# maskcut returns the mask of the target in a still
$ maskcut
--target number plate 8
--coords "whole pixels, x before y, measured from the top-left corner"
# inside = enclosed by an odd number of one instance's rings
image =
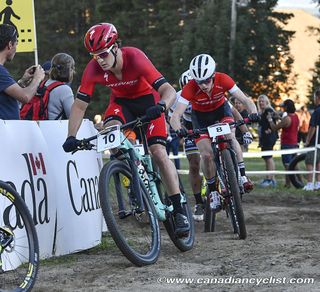
[[[211,138],[216,138],[218,136],[229,134],[231,133],[231,130],[229,124],[225,123],[220,123],[207,127],[209,135]]]

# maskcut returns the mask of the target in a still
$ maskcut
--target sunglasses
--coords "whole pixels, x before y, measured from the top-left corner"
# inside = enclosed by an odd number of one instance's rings
[[[198,85],[205,84],[209,84],[211,81],[213,77],[213,76],[210,77],[204,80],[195,80]]]
[[[108,57],[108,56],[113,48],[115,46],[113,45],[111,46],[105,50],[97,54],[93,53],[90,53],[90,55],[92,55],[94,59],[100,58],[103,59],[107,57]]]

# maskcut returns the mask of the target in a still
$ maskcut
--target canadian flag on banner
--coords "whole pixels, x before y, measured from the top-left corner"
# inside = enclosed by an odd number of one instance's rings
[[[30,162],[32,167],[33,175],[37,175],[40,170],[44,176],[45,174],[46,176],[46,170],[42,153],[37,153],[39,154],[35,156],[31,153],[28,154]]]

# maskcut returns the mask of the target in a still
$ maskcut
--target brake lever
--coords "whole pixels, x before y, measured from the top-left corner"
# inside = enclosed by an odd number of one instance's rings
[[[71,154],[73,154],[80,150],[92,150],[95,145],[85,140],[81,140],[80,139],[79,144],[76,149],[71,152]]]

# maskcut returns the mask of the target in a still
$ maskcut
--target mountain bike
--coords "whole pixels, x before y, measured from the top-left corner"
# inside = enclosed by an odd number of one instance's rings
[[[160,175],[153,168],[152,160],[148,149],[144,126],[148,122],[144,116],[121,126],[112,126],[103,130],[96,135],[80,141],[77,150],[93,149],[95,145],[89,142],[95,139],[97,151],[103,151],[118,148],[116,154],[111,155],[109,162],[103,166],[99,178],[99,194],[102,212],[109,231],[119,249],[134,265],[141,266],[155,263],[158,258],[160,250],[160,231],[158,221],[162,221],[169,236],[177,248],[183,251],[191,250],[194,243],[194,226],[191,209],[187,203],[186,195],[180,183],[181,200],[182,206],[190,224],[190,230],[182,237],[175,234],[175,225],[173,217],[173,207],[169,197],[165,191]],[[139,131],[143,144],[132,145],[122,131],[128,128]]]
[[[39,247],[37,235],[33,220],[27,207],[24,201],[16,191],[7,183],[0,181],[0,291],[30,291],[34,285],[37,276],[39,265]]]
[[[239,239],[245,239],[247,235],[243,210],[241,200],[244,192],[237,160],[236,155],[231,144],[232,140],[225,137],[231,133],[231,127],[238,127],[248,122],[248,121],[241,120],[236,122],[226,123],[216,123],[206,128],[201,129],[189,130],[187,136],[191,138],[196,138],[200,136],[200,134],[208,134],[212,139],[211,143],[213,152],[213,157],[216,168],[216,177],[217,189],[219,190],[222,207],[226,212],[226,216],[230,218],[233,227],[234,233],[238,235]],[[210,207],[210,200],[209,191],[207,187],[205,206],[205,213],[204,232],[213,232],[215,228],[216,216],[216,211]]]

